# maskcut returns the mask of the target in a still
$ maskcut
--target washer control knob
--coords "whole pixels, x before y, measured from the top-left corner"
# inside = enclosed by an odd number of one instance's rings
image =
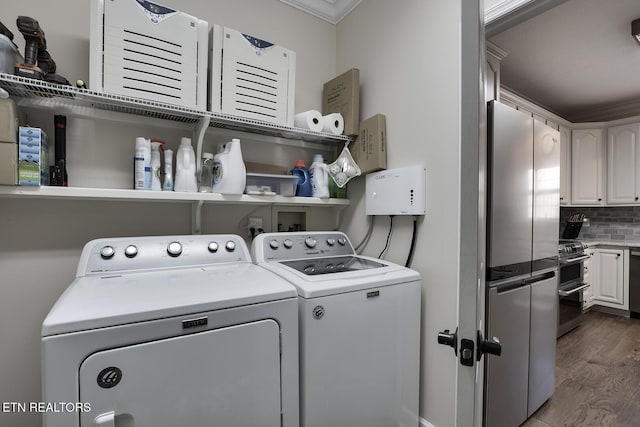
[[[327,264],[329,265],[325,265],[327,266],[325,267],[327,271],[333,271],[335,268],[336,267],[332,264]]]
[[[293,246],[293,241],[290,239],[285,239],[283,242],[284,247],[288,249],[291,249]]]
[[[104,260],[112,258],[115,254],[115,251],[113,247],[111,246],[104,246],[100,251],[100,255]]]
[[[330,246],[334,246],[336,242],[337,241],[333,238],[328,238],[327,240],[327,244]]]
[[[226,242],[225,247],[228,252],[232,252],[235,250],[236,246],[235,242],[231,240],[230,240]]]
[[[303,272],[306,274],[311,274],[315,273],[315,266],[311,265],[304,267]]]
[[[208,248],[209,252],[214,253],[215,253],[218,251],[219,247],[218,243],[213,241],[208,244]]]
[[[309,248],[313,248],[315,247],[317,242],[316,239],[309,237],[305,239],[305,245]]]
[[[277,240],[274,239],[269,242],[269,246],[274,250],[278,248],[280,244],[278,240]]]
[[[125,248],[125,256],[128,258],[134,258],[138,253],[138,248],[134,245],[130,245]]]
[[[176,257],[180,256],[183,250],[183,249],[182,245],[178,242],[175,241],[168,244],[167,249],[167,253],[172,257]]]
[[[337,239],[338,243],[342,246],[344,246],[346,243],[346,239],[343,237],[341,237]]]

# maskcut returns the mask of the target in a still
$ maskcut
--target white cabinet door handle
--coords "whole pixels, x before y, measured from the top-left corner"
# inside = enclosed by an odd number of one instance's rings
[[[94,420],[93,425],[95,427],[115,427],[115,415],[114,411],[111,411],[97,416]]]

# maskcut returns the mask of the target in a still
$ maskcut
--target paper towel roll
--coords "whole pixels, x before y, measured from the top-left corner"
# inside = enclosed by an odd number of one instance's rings
[[[343,116],[339,113],[334,113],[322,116],[322,132],[329,133],[336,135],[341,135],[344,130],[344,120]]]
[[[321,113],[315,110],[311,110],[299,113],[294,116],[294,126],[300,128],[308,129],[312,131],[318,132],[322,132],[322,117]]]

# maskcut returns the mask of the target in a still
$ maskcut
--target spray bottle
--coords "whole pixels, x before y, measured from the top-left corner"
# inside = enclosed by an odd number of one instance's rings
[[[173,151],[167,148],[164,152],[164,172],[163,191],[174,191],[173,172]]]
[[[134,162],[134,189],[139,190],[151,189],[151,168],[150,164],[151,152],[150,141],[143,137],[137,137],[136,140]]]
[[[162,142],[153,141],[151,144],[151,158],[150,163],[152,175],[151,190],[156,191],[161,191],[162,187],[161,176],[161,155],[160,150]]]

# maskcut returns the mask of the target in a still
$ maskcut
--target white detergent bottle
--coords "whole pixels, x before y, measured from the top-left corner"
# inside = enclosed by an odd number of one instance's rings
[[[216,193],[227,194],[243,194],[246,184],[246,171],[241,152],[240,139],[234,138],[231,142],[226,143],[214,158],[213,186],[212,191]]]
[[[329,198],[329,178],[328,167],[324,162],[323,156],[320,154],[316,154],[310,167],[309,168],[309,172],[312,188],[312,197]]]
[[[161,157],[160,148],[162,144],[161,142],[151,142],[151,154],[150,163],[152,176],[151,177],[151,190],[156,191],[162,191],[161,172]]]
[[[182,137],[180,145],[176,157],[176,169],[174,185],[174,191],[187,192],[197,192],[196,162],[194,149],[192,147],[190,138]]]
[[[173,151],[167,148],[164,152],[164,170],[163,191],[174,191],[173,168]]]

